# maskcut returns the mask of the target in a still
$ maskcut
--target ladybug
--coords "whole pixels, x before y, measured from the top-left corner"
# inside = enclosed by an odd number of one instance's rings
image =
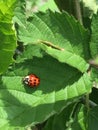
[[[40,84],[40,80],[35,74],[31,74],[23,78],[23,83],[29,86],[30,87],[35,87],[39,85]]]

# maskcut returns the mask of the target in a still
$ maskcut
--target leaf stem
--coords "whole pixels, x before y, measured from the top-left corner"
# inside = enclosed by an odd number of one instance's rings
[[[60,46],[57,46],[50,42],[41,40],[38,40],[38,43],[42,43],[53,48],[58,50],[63,51],[65,49],[58,47]]]

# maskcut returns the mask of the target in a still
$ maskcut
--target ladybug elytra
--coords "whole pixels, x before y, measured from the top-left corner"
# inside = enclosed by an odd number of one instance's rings
[[[23,83],[29,86],[30,87],[35,87],[39,85],[40,84],[40,80],[35,74],[31,74],[23,78]]]

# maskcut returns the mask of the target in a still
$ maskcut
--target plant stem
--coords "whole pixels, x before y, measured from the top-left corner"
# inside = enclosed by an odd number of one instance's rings
[[[89,94],[87,94],[86,97],[83,97],[83,104],[86,104],[86,106],[88,109],[89,111],[89,108],[92,108],[97,106],[98,105],[94,102],[90,100],[89,99]]]
[[[75,16],[78,21],[82,24],[83,24],[81,12],[80,4],[79,0],[74,0],[74,4]]]
[[[89,94],[87,94],[86,96],[85,103],[86,101],[86,106],[89,112]]]

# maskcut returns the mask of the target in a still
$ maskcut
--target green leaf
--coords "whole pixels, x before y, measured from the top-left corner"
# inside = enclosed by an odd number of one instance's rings
[[[8,0],[5,2],[2,0],[0,2],[0,43],[1,41],[0,46],[0,74],[6,71],[9,65],[12,61],[13,56],[16,46],[16,41],[15,30],[13,28],[12,20],[13,12],[16,0],[15,2],[15,0],[11,1]]]
[[[98,25],[98,12],[96,16],[95,14],[92,20],[91,28],[92,30],[91,40],[90,47],[92,56],[94,59],[96,55],[97,57],[98,53],[98,27],[97,29]]]
[[[66,107],[73,102],[75,102],[78,98],[87,93],[91,91],[91,84],[92,86],[89,76],[86,74],[82,75],[80,72],[73,68],[63,63],[59,63],[56,59],[54,59],[49,56],[45,56],[42,58],[38,58],[34,57],[33,60],[26,60],[22,63],[16,65],[14,69],[9,75],[4,76],[1,78],[0,87],[0,129],[6,129],[14,127],[17,128],[18,126],[23,127],[27,125],[32,123],[33,125],[39,122],[42,122],[55,113],[59,112],[65,107]],[[36,88],[30,88],[22,83],[22,78],[23,80],[24,75],[27,75],[27,73],[33,73],[37,75],[40,79],[40,85]]]
[[[85,72],[88,68],[89,65],[87,64],[85,60],[89,58],[89,46],[88,42],[89,38],[88,35],[88,31],[83,28],[73,17],[71,17],[66,13],[54,13],[50,11],[47,11],[49,12],[34,14],[33,16],[29,17],[26,23],[27,24],[23,24],[24,26],[19,25],[18,36],[20,41],[25,43],[26,44],[35,44],[41,46],[42,49],[45,47],[44,51],[45,51],[52,56],[57,59],[61,62],[63,58],[63,62],[67,64],[76,68],[82,72]],[[44,46],[43,48],[42,46],[43,44]],[[62,59],[60,59],[61,57],[62,55]],[[82,67],[81,65],[82,63]]]
[[[95,107],[89,111],[88,122],[88,130],[97,130],[98,128],[98,106],[96,107]]]
[[[72,104],[68,106],[60,113],[56,114],[48,119],[48,121],[47,121],[45,126],[43,130],[65,130],[67,127],[66,126],[69,120],[70,116],[71,113],[75,104]]]
[[[80,108],[79,106],[78,110],[76,110],[76,116],[73,123],[71,127],[71,130],[87,130],[87,111],[85,106],[84,108],[84,106],[80,104]]]

